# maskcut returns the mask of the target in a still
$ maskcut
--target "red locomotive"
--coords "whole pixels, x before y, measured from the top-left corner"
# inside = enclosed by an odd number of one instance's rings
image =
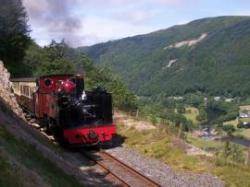
[[[73,145],[95,145],[99,143],[111,142],[112,138],[116,131],[116,127],[113,123],[112,114],[112,99],[111,94],[100,88],[97,88],[92,91],[84,91],[84,81],[82,77],[78,75],[51,75],[49,76],[44,76],[36,78],[28,78],[12,79],[13,86],[13,90],[16,96],[18,102],[22,107],[25,110],[39,120],[42,127],[46,128],[47,132],[53,134],[61,143]]]

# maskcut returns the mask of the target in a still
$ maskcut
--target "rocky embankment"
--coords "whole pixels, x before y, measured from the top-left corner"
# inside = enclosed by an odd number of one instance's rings
[[[22,110],[17,103],[14,95],[11,90],[12,83],[10,81],[10,74],[6,68],[5,69],[4,65],[2,61],[0,61],[0,97],[14,113],[18,116],[23,118],[24,120],[24,116]]]

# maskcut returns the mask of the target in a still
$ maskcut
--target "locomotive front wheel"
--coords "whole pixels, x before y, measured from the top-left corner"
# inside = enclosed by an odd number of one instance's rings
[[[63,137],[61,137],[57,139],[57,141],[59,144],[61,146],[65,148],[68,148],[69,146],[69,142]]]
[[[53,133],[55,126],[55,124],[53,120],[51,119],[47,119],[46,126],[46,133],[50,135],[55,134]]]

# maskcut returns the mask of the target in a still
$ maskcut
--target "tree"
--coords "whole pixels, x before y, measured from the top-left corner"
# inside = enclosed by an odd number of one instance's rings
[[[41,68],[41,65],[45,58],[45,54],[43,48],[38,45],[34,42],[32,41],[27,50],[26,49],[26,53],[23,62],[24,63],[27,70],[24,72],[25,76],[26,77],[30,77],[39,75],[37,71]]]
[[[50,45],[45,47],[44,48],[44,54],[40,67],[37,71],[37,74],[40,75],[59,74],[71,74],[75,72],[75,69],[73,63],[70,62],[66,57],[66,53],[68,46],[63,41],[59,43],[52,41]]]
[[[204,96],[199,92],[195,92],[197,93],[190,93],[185,95],[184,99],[185,103],[189,104],[190,105],[195,107],[199,107],[200,105],[204,103]]]
[[[223,156],[227,162],[227,158],[230,156],[231,152],[231,146],[229,141],[227,140],[225,143],[223,152]]]
[[[178,106],[175,108],[177,108],[177,112],[181,114],[185,113],[186,111],[184,104],[180,104],[182,103],[176,105]]]
[[[3,60],[6,66],[13,76],[22,76],[25,67],[22,61],[25,54],[25,51],[29,44],[30,40],[29,34],[29,30],[27,24],[27,15],[25,10],[22,4],[21,0],[0,0],[0,5],[1,3],[0,10],[1,14],[0,15],[0,59]]]
[[[235,144],[233,144],[231,150],[232,150],[231,157],[232,160],[238,163],[240,163],[244,162],[244,154],[242,150],[239,145]]]
[[[225,125],[221,128],[227,133],[228,136],[232,136],[233,132],[235,132],[236,129],[235,128],[233,125]]]
[[[222,154],[222,155],[227,162],[228,160],[229,159],[237,163],[243,163],[244,161],[244,154],[242,148],[240,148],[240,146],[236,144],[231,144],[228,139],[225,143],[224,148]]]
[[[91,60],[86,55],[82,54],[80,58],[79,63],[76,65],[80,68],[83,68],[85,76],[85,84],[88,89],[91,89],[98,86],[103,87],[112,93],[114,106],[124,110],[134,110],[134,112],[137,108],[137,104],[135,95],[129,91],[127,87],[118,76],[111,71],[110,68],[103,66],[95,66]]]
[[[203,122],[205,122],[207,119],[207,115],[206,108],[204,106],[200,106],[199,109],[199,115],[196,117],[198,121]]]

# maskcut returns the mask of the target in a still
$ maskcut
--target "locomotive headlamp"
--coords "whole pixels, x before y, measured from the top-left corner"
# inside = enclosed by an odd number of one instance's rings
[[[88,138],[94,140],[98,138],[98,136],[95,131],[91,130],[90,130],[88,134]]]
[[[74,82],[73,84],[73,82],[69,80],[66,80],[62,82],[62,91],[66,93],[71,93],[75,90],[76,86]]]

